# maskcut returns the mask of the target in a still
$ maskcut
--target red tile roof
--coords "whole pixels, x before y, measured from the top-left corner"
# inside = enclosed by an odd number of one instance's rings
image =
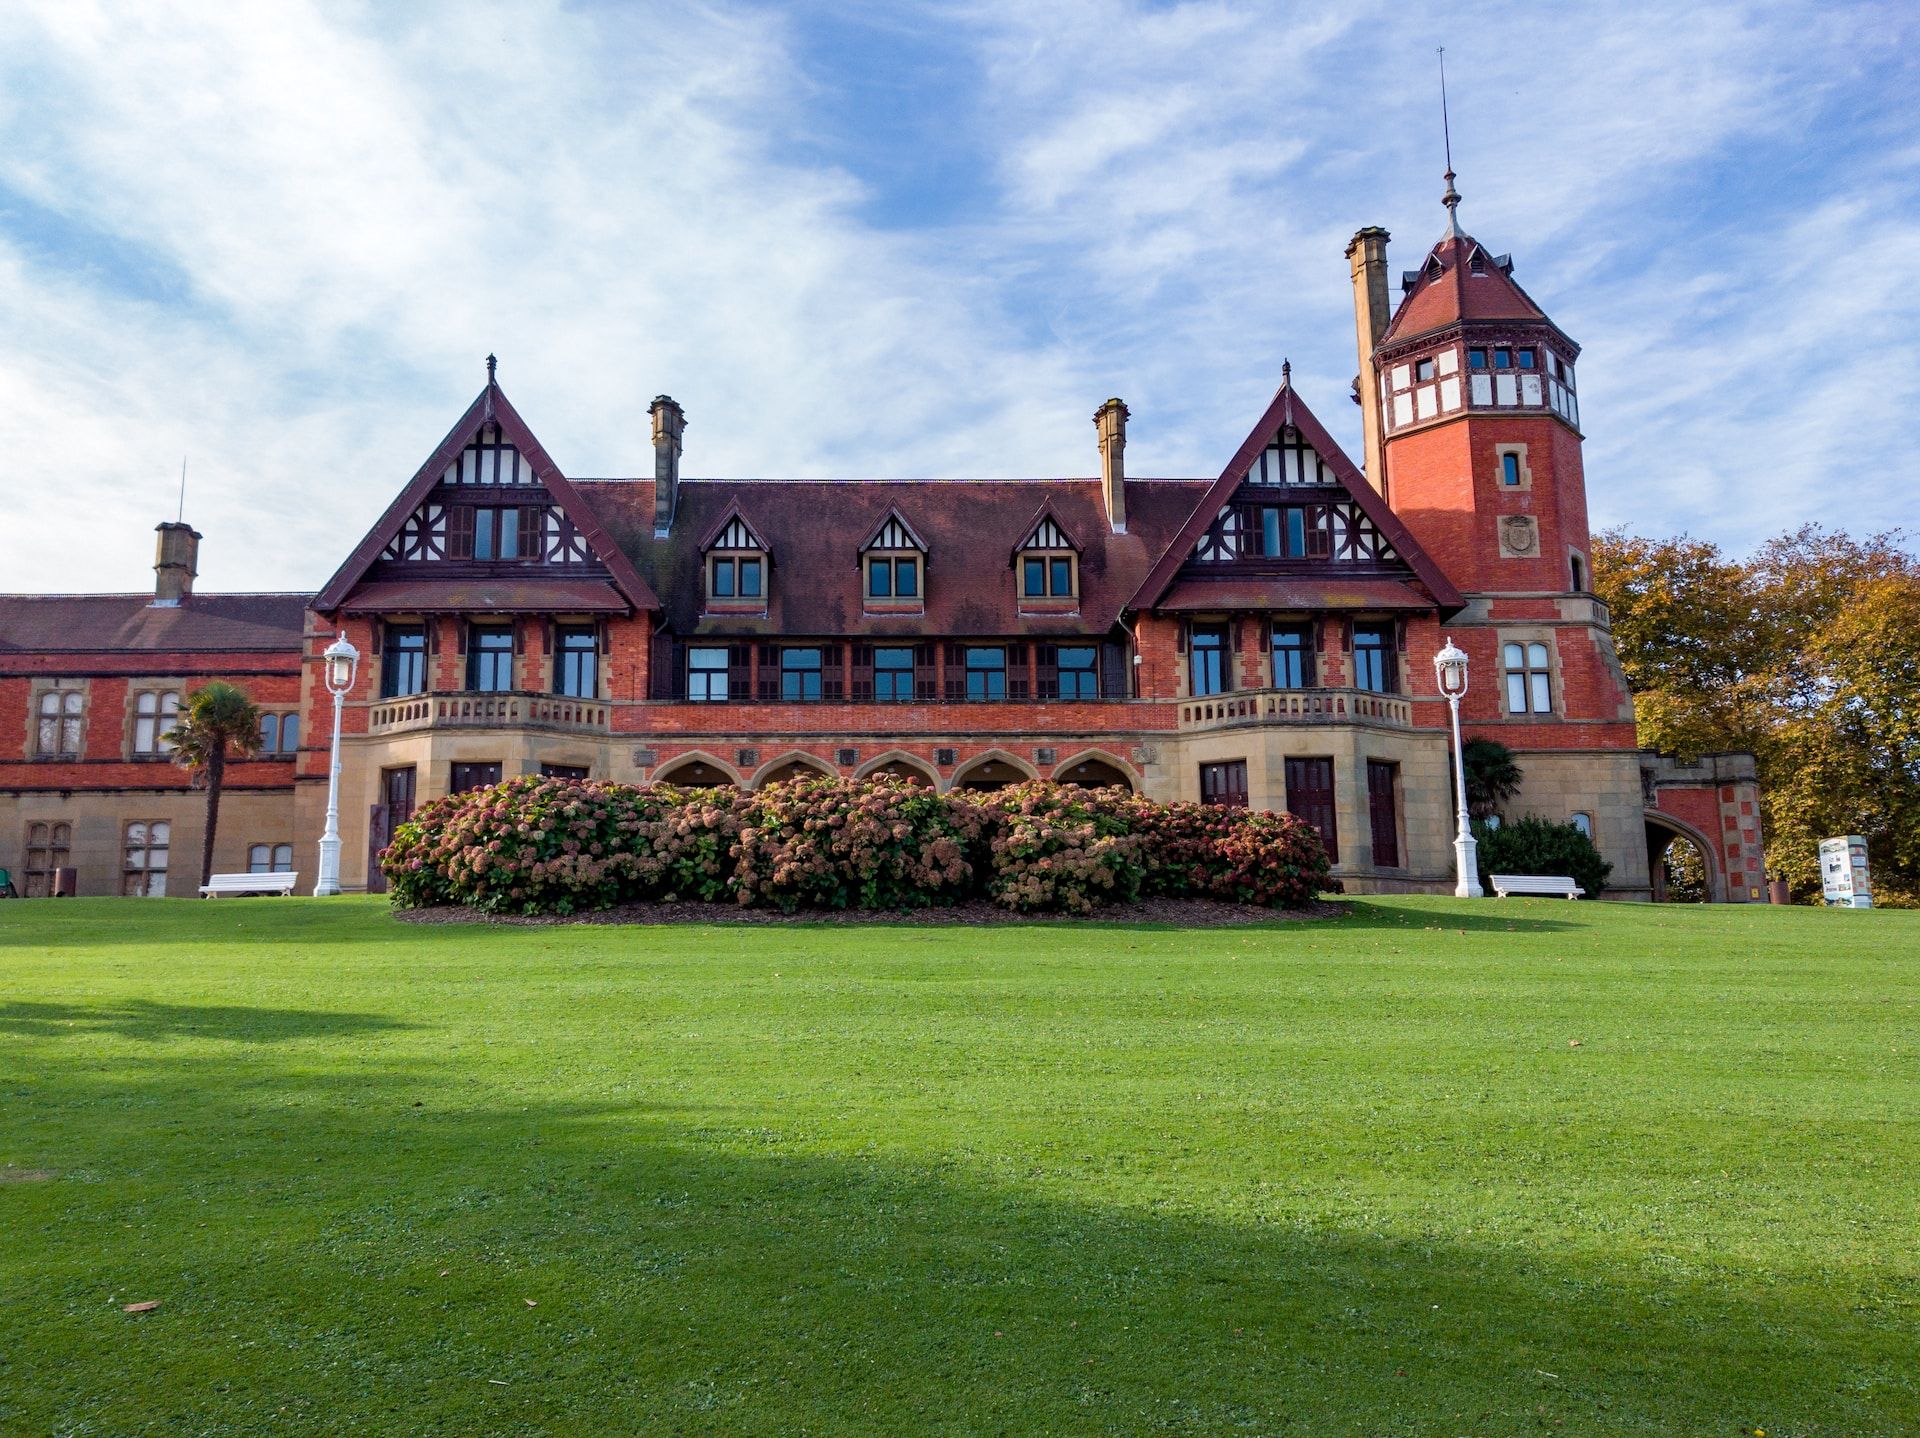
[[[1265,578],[1177,579],[1156,607],[1169,612],[1195,612],[1232,609],[1327,610],[1434,610],[1434,601],[1407,581],[1372,578],[1344,579],[1330,571],[1323,575]]]
[[[226,653],[299,652],[308,597],[295,594],[194,594],[175,607],[153,607],[151,594],[91,594],[83,595],[0,595],[0,653],[215,652]]]
[[[366,614],[447,611],[551,613],[588,612],[627,613],[631,609],[624,597],[605,581],[555,579],[506,575],[481,579],[376,581],[357,586],[341,607],[344,613]]]
[[[1127,482],[1128,534],[1111,534],[1099,480],[716,480],[683,480],[672,536],[654,540],[652,480],[576,480],[573,485],[661,599],[669,625],[676,633],[786,634],[799,636],[1105,634],[1207,486],[1205,481],[1145,479]],[[703,572],[696,539],[734,508],[768,544],[773,559],[768,615],[702,615]],[[1049,503],[1063,528],[1082,543],[1080,612],[1065,616],[1020,613],[1010,554],[1030,533],[1043,503]],[[895,509],[927,546],[925,613],[866,614],[863,610],[858,548]]]
[[[1551,324],[1546,315],[1505,269],[1470,236],[1447,236],[1436,244],[1423,264],[1419,281],[1403,298],[1381,338],[1382,347],[1462,321],[1529,321]],[[1479,251],[1484,261],[1481,272],[1474,272],[1469,261]]]

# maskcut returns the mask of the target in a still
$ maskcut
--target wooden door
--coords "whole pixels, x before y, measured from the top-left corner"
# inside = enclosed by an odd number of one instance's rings
[[[379,864],[379,855],[392,841],[395,830],[411,817],[415,802],[415,768],[409,767],[384,770],[382,776],[382,802],[371,806],[369,823],[368,874],[368,892],[386,892],[387,885]]]
[[[1249,803],[1247,771],[1245,760],[1201,764],[1202,803],[1247,809]]]
[[[1398,764],[1370,759],[1367,764],[1369,817],[1373,851],[1373,863],[1378,867],[1400,867],[1401,861],[1398,839],[1397,790]]]
[[[1313,825],[1320,833],[1330,861],[1338,863],[1336,799],[1332,758],[1289,758],[1284,761],[1288,811]]]

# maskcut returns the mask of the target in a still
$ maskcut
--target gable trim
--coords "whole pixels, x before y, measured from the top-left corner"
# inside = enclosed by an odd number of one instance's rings
[[[321,614],[335,614],[434,487],[477,429],[486,422],[493,421],[533,467],[534,476],[571,521],[596,558],[605,566],[617,591],[636,610],[659,610],[660,601],[604,528],[596,511],[565,477],[492,379],[317,595],[312,607]]]
[[[1163,598],[1183,564],[1240,485],[1256,457],[1289,425],[1295,427],[1333,470],[1350,497],[1434,597],[1439,607],[1449,613],[1464,606],[1462,596],[1298,396],[1285,380],[1267,408],[1156,563],[1126,607],[1130,613],[1151,609]]]
[[[928,554],[928,546],[912,525],[894,504],[873,528],[858,548],[857,554],[862,556],[878,546],[878,541],[890,523],[897,522],[911,543],[909,547],[917,550],[923,555]]]

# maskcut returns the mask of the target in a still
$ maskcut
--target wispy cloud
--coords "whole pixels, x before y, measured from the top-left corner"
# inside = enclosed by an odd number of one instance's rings
[[[1903,519],[1915,489],[1895,434],[1920,372],[1913,291],[1899,267],[1920,225],[1915,156],[1896,124],[1913,107],[1912,24],[1898,7],[1716,6],[1508,12],[1498,34],[1439,10],[1123,4],[1118,0],[937,4],[872,20],[862,7],[509,5],[124,7],[55,0],[0,15],[0,477],[12,502],[0,543],[0,588],[137,586],[185,453],[191,456],[190,515],[207,533],[205,584],[310,588],[334,565],[478,388],[485,353],[565,469],[582,476],[646,470],[645,402],[666,389],[689,407],[689,467],[704,474],[1087,473],[1095,403],[1122,392],[1138,417],[1130,458],[1141,473],[1212,473],[1271,391],[1284,355],[1324,418],[1350,435],[1351,328],[1341,248],[1360,223],[1388,223],[1407,268],[1440,230],[1432,46],[1450,35],[1465,216],[1588,352],[1581,371],[1595,521],[1709,533],[1735,545],[1814,513],[1864,526]]]

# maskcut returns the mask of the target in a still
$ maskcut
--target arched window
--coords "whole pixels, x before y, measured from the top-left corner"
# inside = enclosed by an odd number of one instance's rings
[[[176,724],[180,698],[177,692],[141,692],[136,698],[133,752],[139,756],[155,756],[171,752],[173,745],[164,737]]]
[[[43,692],[39,699],[36,752],[39,758],[76,758],[80,752],[85,702],[84,692],[76,689],[56,689]]]
[[[261,753],[273,753],[280,748],[280,715],[268,713],[261,715],[259,719],[260,749]]]

